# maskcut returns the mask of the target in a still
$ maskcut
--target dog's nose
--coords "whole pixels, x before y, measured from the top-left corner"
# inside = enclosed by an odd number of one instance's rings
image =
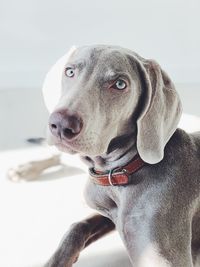
[[[58,110],[60,111],[55,111],[50,115],[49,122],[49,126],[50,130],[54,136],[65,139],[70,140],[74,138],[81,132],[83,125],[82,120],[78,115],[74,113],[70,113],[69,111],[65,110]]]

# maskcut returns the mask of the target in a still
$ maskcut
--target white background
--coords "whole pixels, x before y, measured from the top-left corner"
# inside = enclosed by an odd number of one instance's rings
[[[92,212],[83,201],[82,194],[87,175],[81,171],[82,165],[77,159],[66,155],[64,162],[66,166],[43,173],[36,181],[21,183],[14,183],[7,179],[7,171],[14,166],[50,154],[48,150],[39,146],[28,146],[25,140],[31,137],[45,136],[48,115],[42,101],[41,88],[44,77],[51,65],[73,45],[104,43],[124,46],[134,50],[146,58],[155,58],[167,72],[176,84],[183,103],[183,108],[186,115],[182,117],[183,126],[189,131],[200,130],[200,51],[200,0],[194,0],[119,0],[70,0],[0,0],[0,123],[1,127],[0,136],[0,209],[1,213],[0,230],[0,267],[43,267],[45,262],[52,254],[71,223],[82,219]],[[78,263],[73,267],[130,267],[125,251],[119,236],[115,233],[90,246],[82,253]]]
[[[58,58],[64,54],[71,45],[78,45],[100,43],[112,44],[124,46],[136,51],[144,57],[156,59],[169,74],[176,83],[200,83],[200,18],[199,14],[200,10],[200,0],[142,0],[138,1],[134,0],[103,0],[99,1],[93,0],[59,0],[55,1],[39,0],[0,0],[0,88],[20,88],[41,87],[45,74],[49,68]]]

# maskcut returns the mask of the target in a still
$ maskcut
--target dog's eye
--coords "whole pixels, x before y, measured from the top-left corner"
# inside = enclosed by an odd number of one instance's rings
[[[120,79],[119,79],[113,84],[112,88],[119,90],[124,90],[127,86],[126,82],[124,80]]]
[[[72,68],[69,67],[65,69],[65,75],[68,77],[73,77],[75,74],[75,70]]]

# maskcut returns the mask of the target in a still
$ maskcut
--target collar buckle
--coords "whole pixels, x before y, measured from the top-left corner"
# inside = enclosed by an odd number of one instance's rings
[[[145,165],[145,162],[138,156],[140,155],[136,155],[128,164],[123,167],[117,167],[110,170],[105,173],[102,172],[94,169],[95,168],[89,168],[90,177],[93,181],[95,183],[99,185],[108,186],[126,185],[130,183],[132,183],[132,174],[136,172],[140,169]]]
[[[111,169],[109,172],[108,177],[109,184],[112,186],[114,186],[114,184],[112,182],[112,175],[115,169]]]
[[[114,172],[120,169],[118,168],[114,168],[116,169],[112,169],[109,171],[108,178],[109,183],[111,186],[115,186],[112,181],[112,177],[113,173],[116,173]],[[124,174],[129,177],[128,171],[124,168],[118,172],[117,171],[118,175],[120,173]]]

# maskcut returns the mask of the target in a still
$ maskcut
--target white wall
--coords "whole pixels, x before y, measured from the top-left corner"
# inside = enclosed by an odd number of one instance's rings
[[[166,69],[175,82],[192,83],[200,83],[200,18],[199,14],[200,8],[200,0],[194,0],[112,0],[59,0],[55,1],[39,0],[0,0],[0,88],[14,87],[18,88],[27,87],[40,87],[42,83],[44,76],[50,66],[74,44],[79,45],[97,43],[106,43],[120,45],[133,49],[145,57],[154,58]]]

